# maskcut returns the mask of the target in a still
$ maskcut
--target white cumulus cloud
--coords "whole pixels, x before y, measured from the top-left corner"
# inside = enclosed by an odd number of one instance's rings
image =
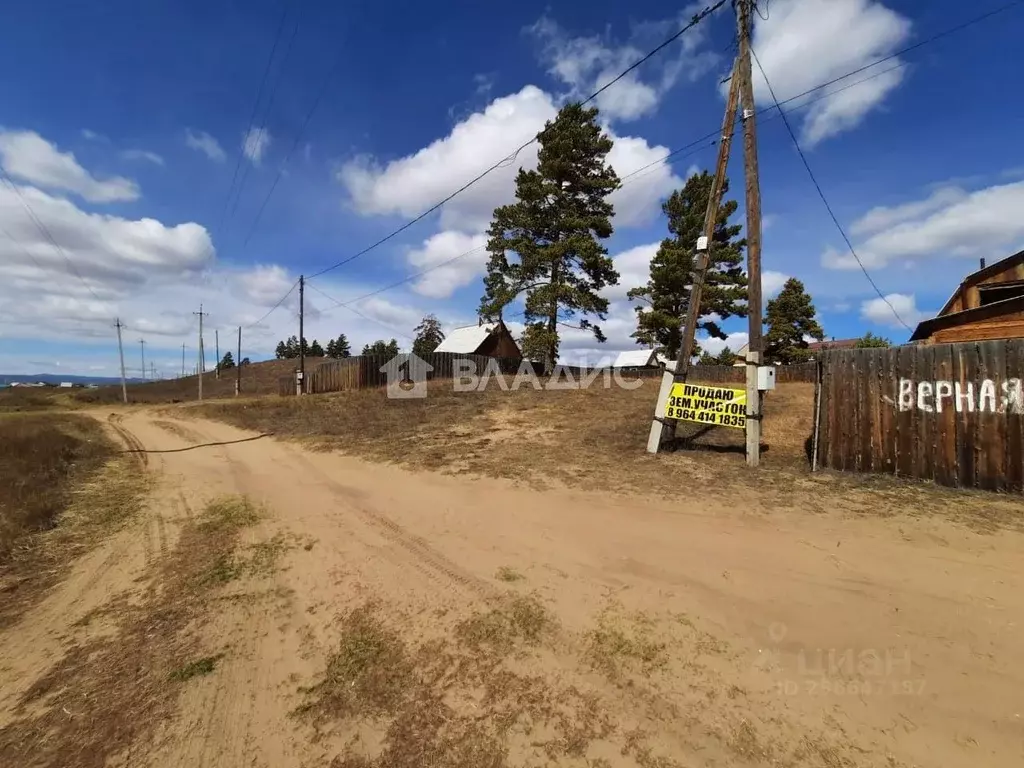
[[[121,156],[127,160],[148,162],[160,166],[164,166],[165,162],[162,156],[154,152],[145,150],[133,149],[122,151]]]
[[[60,152],[56,146],[33,131],[13,131],[0,129],[0,160],[6,173],[13,177],[44,188],[71,192],[90,202],[99,203],[137,200],[140,195],[139,187],[131,180],[121,177],[97,179],[82,167],[71,152]]]
[[[913,327],[933,314],[917,309],[915,295],[911,294],[890,293],[885,296],[864,301],[861,306],[861,317],[866,320],[879,325],[896,328],[903,328],[903,323]]]
[[[876,0],[773,0],[767,20],[755,18],[753,48],[780,101],[787,100],[808,90],[893,53],[909,38],[911,21]],[[825,90],[828,95],[799,113],[802,120],[802,142],[809,146],[856,126],[903,81],[904,69],[897,69],[841,91],[848,83],[841,81]],[[764,106],[772,105],[770,93],[756,64],[753,68],[755,99]],[[899,63],[897,58],[879,66],[888,69]],[[823,91],[816,91],[806,99],[819,99]],[[783,107],[791,110],[799,100]]]
[[[470,284],[483,272],[488,256],[485,248],[487,239],[484,234],[470,235],[452,230],[447,230],[438,233],[427,239],[420,248],[412,249],[407,256],[408,263],[418,271],[431,270],[413,283],[413,290],[421,295],[433,298],[448,298],[457,289]]]
[[[226,153],[217,140],[211,135],[204,131],[194,131],[191,129],[186,129],[185,134],[185,143],[189,148],[194,149],[203,153],[210,159],[216,162],[223,162],[226,158]]]
[[[985,257],[995,261],[1024,246],[1024,218],[1019,214],[1024,208],[1024,181],[984,188],[971,192],[952,187],[941,188],[924,199],[887,208],[875,207],[853,225],[850,231],[868,235],[862,242],[854,244],[857,252],[866,268],[881,268],[895,262],[909,263],[921,259],[937,260],[952,257]],[[822,256],[822,265],[835,269],[859,269],[856,260],[848,252],[829,249]]]

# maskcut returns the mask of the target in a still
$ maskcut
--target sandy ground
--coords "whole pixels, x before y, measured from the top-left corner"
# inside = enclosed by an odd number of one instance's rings
[[[416,473],[263,440],[148,455],[146,469],[161,478],[143,521],[76,563],[69,578],[0,639],[0,729],[22,715],[24,692],[56,663],[69,646],[110,628],[81,618],[114,597],[141,590],[147,566],[175,545],[178,532],[207,501],[221,494],[245,494],[267,509],[267,519],[244,535],[252,541],[288,537],[281,567],[248,588],[273,599],[226,601],[202,631],[203,643],[226,654],[213,673],[183,686],[174,717],[110,762],[127,766],[280,766],[417,764],[381,756],[399,736],[401,715],[382,710],[306,719],[295,715],[328,664],[351,611],[370,604],[411,648],[455,647],[458,627],[513,597],[534,596],[552,618],[550,635],[499,660],[504,680],[519,681],[504,705],[490,695],[499,667],[459,682],[454,673],[436,687],[448,721],[485,726],[514,703],[527,713],[501,734],[500,758],[450,757],[435,765],[720,766],[738,765],[1019,767],[1024,759],[1024,538],[1011,531],[982,535],[943,520],[853,519],[842,512],[812,516],[764,509],[753,495],[681,495],[677,502],[570,490],[534,491],[502,481]],[[127,443],[161,451],[252,436],[220,424],[137,409],[115,425]],[[430,722],[404,738],[430,740]],[[541,685],[548,707],[529,707]],[[59,696],[34,706],[65,706]]]

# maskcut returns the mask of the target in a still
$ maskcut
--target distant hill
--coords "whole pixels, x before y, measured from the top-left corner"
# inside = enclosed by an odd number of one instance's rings
[[[92,384],[101,385],[107,385],[120,384],[120,377],[114,377],[78,376],[74,375],[48,374],[21,375],[17,374],[0,374],[0,385],[8,385],[12,383],[39,382],[58,384],[62,382],[69,382],[86,385]],[[140,383],[144,380],[129,378],[128,383]]]

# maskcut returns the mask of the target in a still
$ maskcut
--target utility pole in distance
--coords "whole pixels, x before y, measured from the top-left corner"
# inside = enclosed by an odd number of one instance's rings
[[[738,0],[737,13],[739,48],[738,66],[740,81],[744,138],[745,190],[748,287],[748,350],[746,358],[746,390],[747,410],[745,422],[747,465],[753,467],[759,466],[762,410],[761,405],[761,394],[758,388],[758,369],[761,365],[763,348],[762,328],[761,233],[761,205],[757,148],[755,107],[751,76],[750,25],[751,0]]]
[[[123,326],[120,322],[119,318],[117,318],[115,323],[117,331],[119,354],[123,403],[128,404],[128,399],[126,387],[126,381],[124,359],[121,330]]]
[[[141,338],[139,340],[141,352],[141,376],[144,381],[146,378],[146,371],[144,351],[145,340]]]
[[[238,330],[237,357],[236,362],[236,380],[235,393],[237,397],[240,393],[241,389],[241,363],[242,359],[241,354],[241,345],[242,327],[239,325]]]
[[[201,401],[203,397],[203,376],[205,369],[205,362],[203,358],[203,317],[209,313],[204,313],[202,304],[201,303],[199,312],[192,313],[199,316],[199,345],[197,370],[198,376],[198,399]]]
[[[299,322],[300,326],[299,341],[300,360],[299,381],[297,389],[299,394],[304,394],[305,390],[305,370],[304,361],[305,355],[304,330],[304,276],[300,275],[299,286]]]
[[[181,377],[184,378],[186,374],[185,363],[185,352],[186,346],[184,342],[182,345],[182,362]]]
[[[219,353],[219,329],[215,329],[215,343],[216,365],[216,377],[219,381],[220,377],[220,363],[221,359]]]
[[[672,373],[666,372],[663,376],[647,446],[648,453],[657,453],[663,444],[675,438],[676,421],[664,416],[664,408],[674,383],[685,383],[688,377],[694,344],[696,327],[700,317],[700,303],[705,276],[710,260],[710,253],[730,155],[740,88],[738,73],[739,65],[737,60],[733,68],[723,123],[715,174],[709,195],[702,237],[698,239],[696,264],[693,272],[681,347]]]

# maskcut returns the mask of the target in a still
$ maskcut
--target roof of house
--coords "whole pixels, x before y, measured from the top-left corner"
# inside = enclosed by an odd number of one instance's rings
[[[808,349],[814,351],[821,351],[831,349],[855,349],[859,339],[854,338],[852,339],[833,339],[828,341],[812,342],[808,343]]]
[[[1013,262],[1024,262],[1024,249],[1014,254],[979,269],[965,276],[957,286],[938,314],[940,316],[945,315],[964,286],[981,283],[989,277],[1003,272]]]
[[[437,347],[434,352],[440,352],[464,354],[473,354],[484,343],[490,334],[499,328],[501,324],[495,323],[468,326],[453,329]]]
[[[655,354],[653,349],[634,349],[625,351],[619,352],[615,360],[612,364],[612,368],[641,367],[647,367],[655,364]]]
[[[999,315],[1006,312],[1020,311],[1024,310],[1024,296],[1017,296],[954,313],[942,314],[918,324],[910,338],[910,341],[919,341],[928,338],[937,331],[974,320]]]

